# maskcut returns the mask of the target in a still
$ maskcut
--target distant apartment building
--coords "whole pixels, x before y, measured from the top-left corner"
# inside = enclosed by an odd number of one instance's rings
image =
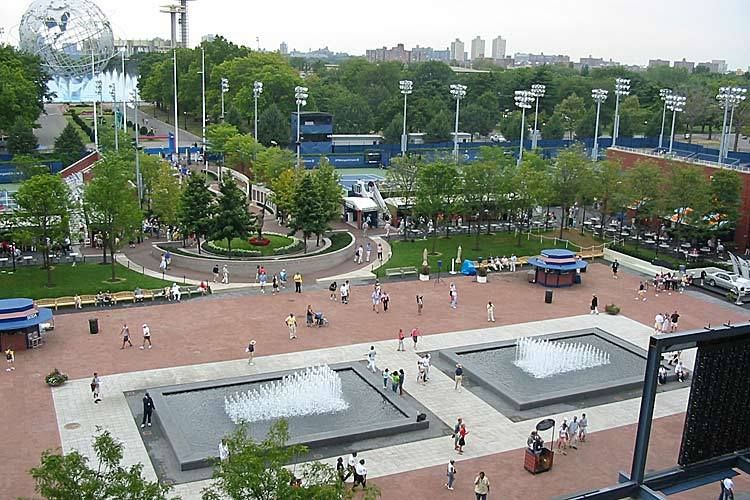
[[[476,36],[471,43],[471,60],[474,61],[479,59],[483,59],[485,56],[485,42],[480,36]]]
[[[492,40],[491,55],[492,59],[496,61],[505,59],[506,47],[507,41],[500,36],[499,36]]]
[[[567,65],[571,62],[569,56],[565,55],[547,55],[543,54],[519,53],[515,53],[513,57],[514,61],[514,65],[518,67],[523,66],[557,65]]]
[[[288,55],[288,44],[284,41],[283,40],[280,44],[279,49],[279,53],[282,55]]]
[[[290,57],[294,57],[306,59],[316,59],[320,60],[337,59],[341,59],[349,57],[349,54],[345,53],[335,53],[330,51],[328,47],[320,48],[313,51],[312,49],[307,52],[303,52],[293,49],[289,54]]]
[[[114,40],[114,46],[116,51],[124,51],[127,57],[140,53],[163,53],[171,50],[171,41],[159,38],[154,38],[152,39],[135,40],[117,39]]]
[[[577,69],[582,69],[583,67],[587,67],[590,69],[602,67],[604,66],[604,62],[603,58],[595,58],[590,55],[587,57],[583,57],[579,59],[579,63],[577,63]]]
[[[459,62],[465,62],[466,59],[465,54],[465,48],[464,44],[460,39],[456,38],[455,42],[451,42],[450,49],[450,59]]]
[[[695,64],[695,63],[691,61],[687,61],[684,57],[681,61],[674,61],[672,66],[676,69],[684,69],[688,71],[689,73],[693,72]]]
[[[411,49],[411,55],[410,62],[441,61],[447,62],[450,61],[450,49],[440,50],[433,49],[432,47],[421,47],[418,45]]]
[[[725,60],[713,60],[710,62],[702,62],[697,64],[696,67],[703,67],[707,68],[710,73],[724,74],[727,73],[727,64]]]
[[[653,68],[663,66],[669,67],[670,65],[670,61],[668,60],[654,59],[650,59],[648,63],[648,68]]]
[[[397,44],[396,46],[390,49],[384,47],[372,50],[366,50],[366,59],[371,62],[377,62],[396,61],[404,63],[410,63],[410,51],[406,50],[403,44]]]

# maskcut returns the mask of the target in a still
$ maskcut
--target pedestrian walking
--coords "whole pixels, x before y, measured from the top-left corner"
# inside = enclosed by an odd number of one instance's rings
[[[313,326],[314,322],[315,313],[313,310],[311,305],[307,305],[306,316],[306,326],[309,328]]]
[[[162,255],[159,266],[159,268],[162,274],[164,274],[166,270],[167,266],[167,263],[166,258]]]
[[[356,263],[358,264],[362,264],[363,260],[364,253],[364,249],[362,244],[360,244],[357,249],[356,254]]]
[[[150,349],[152,348],[151,335],[150,328],[145,322],[142,326],[143,337],[143,341],[141,347],[140,345],[140,349],[144,349],[147,342],[148,344],[148,348]]]
[[[404,330],[400,328],[398,334],[398,346],[397,351],[404,351],[404,340],[405,336],[403,331]]]
[[[378,243],[377,246],[377,255],[378,259],[382,264],[383,258],[383,248],[382,243]]]
[[[680,316],[676,309],[671,315],[670,319],[671,321],[671,331],[674,332],[677,330],[677,326],[678,322]]]
[[[573,416],[572,420],[570,421],[568,426],[569,444],[572,449],[577,449],[576,444],[578,440],[579,430],[579,424],[577,416]]]
[[[412,329],[410,334],[413,341],[414,348],[415,352],[417,348],[418,338],[421,334],[420,330],[416,327]]]
[[[366,488],[366,482],[367,470],[365,466],[365,460],[361,459],[358,464],[355,465],[355,470],[354,483],[352,487],[352,491],[358,484],[362,486],[363,489]]]
[[[127,325],[128,324],[123,324],[121,331],[122,340],[122,344],[121,349],[125,348],[126,344],[130,347],[134,346],[130,340],[130,336],[129,329]]]
[[[274,274],[272,280],[272,295],[276,295],[279,291],[279,282],[278,278],[276,274]]]
[[[592,297],[590,307],[590,314],[594,315],[598,315],[599,314],[598,305],[598,298],[596,294],[592,294]]]
[[[495,307],[494,305],[490,300],[487,305],[487,321],[490,322],[495,322],[495,315],[494,317]]]
[[[487,500],[490,489],[490,481],[482,470],[475,479],[474,484],[474,489],[476,500]]]
[[[350,290],[350,285],[348,280],[346,280],[344,284],[341,287],[340,291],[342,304],[348,304],[349,300]]]
[[[386,368],[382,371],[383,383],[383,389],[386,390],[388,386],[388,384],[390,380],[390,372],[388,368]]]
[[[423,296],[421,295],[416,295],[417,312],[420,316],[422,313],[424,303],[423,302]]]
[[[301,293],[303,280],[302,275],[298,272],[296,272],[293,277],[293,280],[295,284],[295,293]]]
[[[216,283],[219,277],[219,268],[218,264],[215,264],[212,270],[213,276],[213,283]]]
[[[376,363],[376,352],[374,346],[371,346],[369,351],[366,354],[366,355],[368,362],[367,369],[371,369],[374,374],[377,370]]]
[[[260,278],[260,287],[261,293],[265,294],[265,287],[267,283],[267,274],[264,272],[262,272],[259,278]]]
[[[372,248],[371,247],[371,243],[368,241],[366,245],[366,251],[365,249],[366,257],[366,262],[370,262]]]
[[[223,437],[219,444],[219,457],[222,462],[228,459],[230,455],[230,452],[228,444],[228,439]]]
[[[143,398],[143,417],[141,425],[141,428],[144,428],[147,424],[150,428],[152,425],[152,417],[153,411],[155,407],[153,400],[147,391]]]
[[[94,403],[97,404],[101,401],[100,388],[101,390],[101,381],[99,376],[97,372],[94,372],[92,380],[90,386],[92,393]]]
[[[289,340],[296,339],[297,321],[293,313],[290,313],[288,317],[285,319],[285,323],[288,327],[289,333]]]
[[[226,265],[223,265],[222,270],[222,283],[224,284],[228,284],[229,282],[229,274],[228,269]]]
[[[646,284],[642,281],[640,281],[639,286],[635,300],[639,300],[640,299],[645,302],[647,298],[646,297]]]
[[[462,423],[459,429],[458,452],[459,454],[463,454],[463,448],[466,443],[466,438],[469,433],[464,423]]]
[[[461,364],[456,364],[454,379],[455,381],[455,385],[454,390],[461,392],[462,388],[463,370],[463,368]]]
[[[456,471],[455,464],[455,460],[451,459],[448,464],[447,469],[447,481],[445,487],[449,490],[454,490],[453,486],[455,479]]]
[[[252,339],[249,343],[247,348],[246,349],[246,353],[248,353],[248,364],[253,365],[254,363],[255,348],[256,344],[256,340]]]
[[[734,498],[733,492],[734,488],[734,484],[731,478],[729,476],[721,481],[720,482],[721,491],[720,495],[719,500],[733,500]]]
[[[282,269],[279,274],[279,279],[282,290],[286,288],[287,280],[287,274],[285,269]]]
[[[612,262],[611,267],[613,279],[618,279],[618,275],[617,275],[619,267],[619,261],[616,259]]]
[[[336,301],[337,299],[337,285],[336,281],[333,281],[329,286],[329,291],[330,293],[329,300]]]
[[[457,305],[457,290],[456,286],[452,281],[449,288],[450,304],[450,308],[456,309]]]
[[[338,457],[336,465],[336,469],[337,475],[339,479],[342,483],[344,482],[345,472],[345,468],[342,457]]]
[[[372,310],[377,313],[379,313],[381,298],[381,292],[379,288],[380,287],[375,287],[371,295],[372,303]]]
[[[383,312],[387,312],[389,307],[390,297],[387,292],[383,291],[381,295],[381,301],[383,308]]]
[[[511,272],[515,272],[516,270],[517,260],[518,260],[516,255],[514,254],[512,254],[510,258],[510,270]]]
[[[398,371],[394,369],[391,373],[391,378],[392,392],[397,393],[398,391],[400,379],[400,375]]]
[[[357,451],[353,451],[347,460],[347,472],[344,478],[344,482],[351,476],[355,473],[355,467],[357,463]]]
[[[405,379],[405,373],[403,369],[399,369],[399,380],[398,385],[399,395],[403,396],[403,386]]]
[[[588,422],[587,418],[586,413],[582,413],[582,415],[578,422],[578,426],[579,430],[578,440],[582,443],[586,441]]]
[[[15,355],[14,350],[10,347],[8,347],[5,352],[7,366],[6,368],[6,372],[10,372],[15,370],[14,361],[15,363]]]

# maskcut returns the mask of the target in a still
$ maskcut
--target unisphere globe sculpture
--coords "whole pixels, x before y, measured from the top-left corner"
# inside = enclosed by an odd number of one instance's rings
[[[21,49],[40,57],[44,66],[52,76],[75,79],[90,75],[92,70],[92,53],[94,70],[97,73],[103,69],[114,54],[114,43],[112,30],[109,21],[99,7],[89,0],[34,0],[23,15],[19,28]]]

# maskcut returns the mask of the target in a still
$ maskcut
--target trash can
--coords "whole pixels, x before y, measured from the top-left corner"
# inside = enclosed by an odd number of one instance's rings
[[[534,283],[535,281],[535,271],[528,271],[527,273],[527,277],[528,283]]]
[[[574,284],[581,284],[581,276],[580,274],[576,274],[574,278]]]
[[[553,291],[549,289],[548,288],[545,292],[545,303],[549,304],[552,303],[553,293]]]
[[[90,334],[98,334],[99,332],[98,319],[96,318],[90,318],[89,321],[89,328]]]

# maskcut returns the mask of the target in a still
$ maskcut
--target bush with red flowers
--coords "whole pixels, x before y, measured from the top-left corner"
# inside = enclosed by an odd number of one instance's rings
[[[267,238],[261,238],[253,237],[248,240],[248,241],[251,245],[258,246],[268,246],[271,242],[271,240]]]

